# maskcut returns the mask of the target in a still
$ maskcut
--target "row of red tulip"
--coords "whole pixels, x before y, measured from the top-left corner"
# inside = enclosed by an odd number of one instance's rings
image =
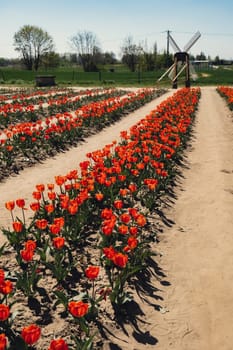
[[[60,113],[54,116],[50,116],[46,118],[35,122],[31,122],[19,123],[15,125],[11,125],[6,129],[3,130],[2,135],[4,134],[7,140],[16,135],[20,134],[20,136],[31,135],[35,133],[38,137],[41,132],[46,132],[46,128],[47,129],[58,126],[60,124],[65,124],[70,122],[75,124],[80,117],[80,116],[84,118],[100,116],[103,115],[107,108],[114,110],[116,110],[125,106],[131,104],[140,99],[144,99],[146,95],[153,95],[153,91],[148,89],[138,91],[134,93],[128,93],[123,100],[118,97],[111,97],[102,101],[92,102],[81,107],[74,112],[75,116],[70,113]]]
[[[0,125],[5,126],[5,127],[11,123],[14,124],[19,123],[25,121],[35,121],[47,116],[54,114],[58,112],[65,112],[79,108],[80,106],[88,103],[88,102],[106,99],[107,97],[120,96],[124,94],[124,90],[102,89],[95,89],[91,90],[87,89],[78,92],[70,90],[61,94],[53,95],[44,95],[38,99],[33,98],[20,101],[16,100],[13,102],[10,101],[0,106]]]
[[[232,87],[224,86],[219,86],[217,89],[218,92],[221,96],[225,98],[230,109],[233,110],[233,89]]]
[[[8,88],[10,89],[0,89],[0,104],[5,101],[12,100],[20,100],[29,99],[35,97],[36,99],[36,97],[40,98],[40,96],[49,95],[55,95],[61,93],[66,93],[71,89],[63,88],[49,88],[37,89],[39,88],[29,90],[28,88],[24,88],[20,89],[18,88],[14,89]]]
[[[134,93],[128,93],[124,98],[116,97],[109,98],[103,101],[89,103],[81,107],[74,112],[70,113],[60,113],[50,117],[34,122],[19,123],[15,125],[10,126],[2,132],[0,139],[0,165],[1,173],[0,177],[7,176],[11,173],[38,161],[52,155],[77,143],[82,137],[90,132],[96,132],[123,116],[127,111],[131,111],[146,103],[160,93],[152,89],[143,89]]]

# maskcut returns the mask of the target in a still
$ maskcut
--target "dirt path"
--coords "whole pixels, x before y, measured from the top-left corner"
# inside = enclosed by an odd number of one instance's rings
[[[214,88],[203,88],[201,101],[195,125],[192,146],[187,154],[187,169],[183,169],[184,178],[179,178],[179,185],[176,190],[178,198],[172,207],[166,210],[167,217],[175,223],[170,227],[165,227],[160,243],[155,247],[162,257],[156,259],[164,274],[161,284],[155,277],[151,280],[150,295],[142,300],[137,295],[135,300],[138,305],[137,316],[134,326],[126,325],[126,333],[115,332],[112,341],[115,345],[109,347],[106,343],[106,349],[139,350],[149,349],[166,350],[232,350],[233,308],[233,153],[233,120],[224,102],[217,94]],[[126,129],[143,117],[162,100],[169,95],[166,95],[149,104],[108,129],[103,130],[101,134],[89,138],[88,142],[34,168],[27,169],[17,176],[0,185],[0,226],[10,225],[9,215],[4,208],[4,202],[23,196],[29,200],[36,183],[48,183],[53,181],[55,175],[64,174],[76,167],[89,151],[99,148],[115,139],[119,132]]]
[[[233,172],[233,120],[224,102],[212,88],[203,88],[201,100],[195,128],[192,148],[188,155],[188,163],[189,169],[185,170],[181,188],[178,192],[178,199],[169,217],[176,223],[172,228],[166,230],[159,245],[159,251],[163,253],[160,263],[166,274],[171,285],[164,290],[163,301],[165,313],[156,318],[157,327],[154,331],[159,341],[157,349],[190,350],[232,350],[233,310]]]

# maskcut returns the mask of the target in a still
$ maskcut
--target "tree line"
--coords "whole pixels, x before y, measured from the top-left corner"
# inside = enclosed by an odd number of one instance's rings
[[[55,52],[55,47],[53,39],[48,32],[39,27],[30,25],[25,25],[18,30],[14,35],[13,40],[14,49],[19,53],[19,60],[8,60],[0,57],[0,66],[8,65],[20,61],[27,70],[33,70],[37,71],[40,67],[47,68],[54,68],[66,63],[81,65],[85,72],[98,71],[100,65],[115,64],[119,62],[116,58],[114,52],[102,52],[97,36],[92,31],[78,31],[70,40],[70,44],[75,52],[71,54],[62,56]],[[155,43],[152,49],[148,49],[146,41],[144,42],[136,43],[132,36],[127,36],[123,41],[121,47],[121,59],[120,63],[124,63],[132,72],[139,71],[151,71],[170,66],[173,61],[173,56],[168,52],[159,53],[157,49],[157,44]],[[195,58],[198,59],[207,59],[203,52]],[[193,60],[195,57],[191,57]]]

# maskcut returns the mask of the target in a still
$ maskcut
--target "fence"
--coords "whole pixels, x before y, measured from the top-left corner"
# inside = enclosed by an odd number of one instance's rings
[[[37,75],[45,76],[47,75],[51,75],[55,76],[56,83],[62,83],[92,84],[96,83],[97,84],[101,83],[104,84],[125,84],[123,83],[131,84],[149,83],[153,85],[161,74],[161,71],[140,72],[142,71],[132,72],[121,72],[109,71],[87,72],[82,72],[74,70],[58,70],[38,71],[38,72],[22,70],[10,69],[0,69],[0,81],[5,82],[16,83],[21,81],[28,82],[35,82]]]

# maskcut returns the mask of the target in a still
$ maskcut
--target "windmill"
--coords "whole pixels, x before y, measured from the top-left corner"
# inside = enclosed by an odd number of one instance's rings
[[[185,70],[185,85],[186,87],[190,87],[190,75],[194,81],[195,80],[197,79],[197,75],[193,66],[190,62],[189,60],[189,56],[188,52],[191,48],[197,41],[200,38],[201,34],[198,30],[194,35],[184,47],[183,51],[182,51],[173,38],[170,33],[170,31],[168,31],[168,41],[171,45],[173,48],[175,52],[174,57],[174,63],[168,69],[157,81],[161,81],[168,73],[169,78],[172,80],[172,86],[173,88],[177,88],[178,84],[177,85],[178,79],[178,78],[183,71]]]

